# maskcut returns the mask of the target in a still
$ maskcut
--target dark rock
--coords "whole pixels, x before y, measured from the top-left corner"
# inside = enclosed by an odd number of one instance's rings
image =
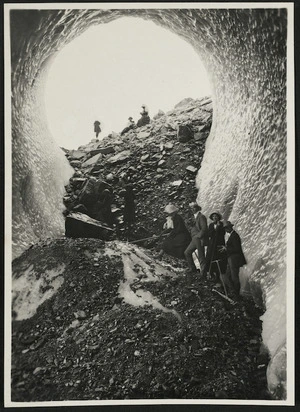
[[[180,143],[185,143],[189,141],[194,138],[194,133],[192,129],[189,125],[180,125],[178,126],[177,137]]]
[[[106,224],[101,223],[97,220],[93,219],[86,215],[78,212],[79,213],[72,213],[67,216],[65,223],[65,234],[67,237],[78,238],[89,238],[108,239],[110,234],[114,232],[114,230],[104,225]]]
[[[71,159],[70,164],[73,168],[77,167],[81,167],[81,161],[79,160],[72,160]]]
[[[99,152],[97,153],[107,154],[114,153],[115,151],[114,147],[112,146],[108,146],[104,147],[98,147],[96,150]]]
[[[83,187],[81,193],[79,197],[79,203],[81,203],[88,207],[89,205],[93,204],[97,201],[100,194],[103,190],[109,188],[109,184],[105,182],[100,179],[96,179],[95,177],[90,177],[86,182]]]
[[[88,212],[87,208],[82,204],[78,204],[80,205],[76,205],[72,210],[72,212],[79,212],[85,214],[89,213]]]

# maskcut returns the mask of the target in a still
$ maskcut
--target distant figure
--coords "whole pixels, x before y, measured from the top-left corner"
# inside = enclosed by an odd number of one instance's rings
[[[134,196],[133,188],[131,184],[126,184],[125,186],[124,199],[124,207],[123,218],[125,229],[127,229],[129,233],[132,225],[135,221],[135,194]]]
[[[94,131],[96,134],[96,138],[98,138],[98,136],[101,131],[100,124],[101,124],[97,119],[94,123]]]
[[[226,245],[221,248],[227,253],[228,265],[226,275],[226,280],[233,291],[235,298],[237,299],[239,298],[240,290],[239,269],[247,263],[242,249],[240,236],[238,234],[233,228],[234,225],[228,220],[224,225],[227,235]]]
[[[189,232],[185,225],[183,218],[178,214],[178,209],[174,205],[170,204],[166,206],[164,211],[167,215],[166,221],[163,227],[164,232],[168,234],[162,245],[162,249],[159,254],[158,257],[162,256],[164,252],[176,258],[183,259],[185,258],[184,252],[191,240],[191,237]]]
[[[142,106],[142,112],[139,114],[144,115],[148,115],[149,111],[146,105],[142,105],[141,108]]]
[[[137,127],[140,127],[150,123],[150,118],[148,113],[149,113],[148,109],[146,105],[142,105],[141,117],[138,121],[137,123]]]
[[[128,120],[128,122],[125,128],[122,130],[121,135],[125,134],[126,133],[130,130],[134,128],[135,127],[135,123],[132,117],[129,117]]]

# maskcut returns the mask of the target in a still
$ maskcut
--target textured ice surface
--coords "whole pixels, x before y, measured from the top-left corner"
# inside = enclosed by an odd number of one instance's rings
[[[11,11],[13,108],[12,120],[13,156],[13,227],[14,249],[16,254],[30,242],[41,236],[55,235],[64,229],[61,215],[63,184],[71,173],[64,157],[52,142],[44,119],[42,91],[43,77],[54,53],[91,25],[108,22],[123,15],[130,15],[152,20],[158,24],[173,31],[187,40],[199,54],[210,76],[214,92],[213,98],[214,110],[212,127],[201,169],[197,177],[198,199],[206,214],[217,209],[233,222],[241,236],[248,264],[241,275],[244,289],[248,288],[258,302],[267,309],[263,317],[263,338],[272,358],[268,371],[269,387],[275,397],[285,398],[285,352],[284,345],[286,330],[285,310],[286,300],[285,286],[286,274],[286,73],[286,9],[272,9],[208,10],[154,10],[39,10]]]

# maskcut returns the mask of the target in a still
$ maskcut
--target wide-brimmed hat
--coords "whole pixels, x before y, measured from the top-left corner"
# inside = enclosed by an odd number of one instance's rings
[[[170,204],[169,204],[165,207],[164,211],[165,213],[170,214],[178,211],[178,210],[174,205]]]
[[[190,208],[194,208],[194,207],[198,209],[199,210],[201,210],[201,206],[200,206],[195,202],[191,202],[190,204],[189,202],[189,206]]]
[[[213,215],[217,215],[219,218],[220,221],[222,218],[221,214],[218,212],[215,212],[211,213],[212,214],[208,217],[212,220],[213,220]]]
[[[228,227],[232,227],[235,225],[233,224],[229,221],[228,221],[224,223],[224,228]]]
[[[134,118],[130,117],[129,116],[128,120],[132,120]]]

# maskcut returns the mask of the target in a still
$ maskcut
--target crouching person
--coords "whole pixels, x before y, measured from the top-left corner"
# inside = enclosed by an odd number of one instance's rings
[[[187,262],[189,268],[187,272],[189,281],[191,280],[191,275],[196,274],[196,267],[194,263],[192,253],[197,250],[198,258],[200,265],[200,275],[205,277],[206,262],[205,255],[205,248],[208,244],[208,234],[207,219],[201,212],[201,207],[195,202],[189,203],[189,205],[194,215],[195,223],[191,231],[192,240],[184,252]]]
[[[162,245],[161,250],[158,257],[162,257],[163,253],[166,253],[176,258],[183,259],[185,258],[184,252],[191,239],[189,232],[185,225],[183,218],[178,214],[178,209],[174,205],[170,204],[165,207],[164,213],[165,212],[167,216],[166,221],[163,228],[164,232],[167,236]]]

